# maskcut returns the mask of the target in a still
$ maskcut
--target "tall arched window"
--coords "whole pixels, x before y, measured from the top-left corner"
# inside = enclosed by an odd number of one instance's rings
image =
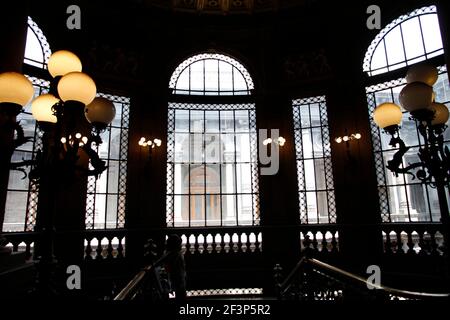
[[[1,231],[8,232],[14,232],[33,231],[36,223],[39,189],[39,184],[24,177],[24,174],[18,171],[11,170],[9,178],[4,221]],[[43,32],[30,16],[28,19],[28,25],[25,50],[24,55],[24,63],[30,65],[41,68],[46,68],[48,60],[51,54],[50,46]],[[24,108],[17,118],[24,130],[25,136],[34,138],[31,141],[19,147],[13,154],[11,161],[18,162],[35,158],[38,150],[42,148],[42,133],[31,114],[31,103]],[[35,97],[40,95],[49,91],[50,83],[45,80],[37,78],[30,74],[28,77],[32,83],[35,91]],[[29,166],[25,171],[29,173]]]
[[[31,17],[28,17],[28,25],[26,43],[25,53],[24,58],[24,63],[37,67],[42,68],[46,68],[51,52],[50,46],[43,32],[39,27],[32,19]]]
[[[372,45],[367,52],[364,68],[370,75],[385,72],[434,57],[443,55],[442,42],[437,19],[436,6],[431,6],[418,9],[400,17],[390,24],[378,34],[373,43],[378,43],[378,47]],[[386,168],[386,164],[397,150],[389,145],[390,138],[381,132],[371,118],[372,141],[374,149],[381,217],[383,222],[413,222],[426,221],[439,222],[440,215],[437,191],[428,185],[422,184],[418,180],[407,174],[401,174],[397,177]],[[384,102],[394,102],[399,105],[399,93],[406,83],[404,77],[368,86],[366,90],[370,115],[372,115],[376,106]],[[400,134],[410,148],[404,157],[404,165],[418,161],[417,152],[423,141],[419,133],[415,122],[409,119],[408,113],[403,110],[404,114]],[[436,100],[449,106],[450,100],[450,88],[445,64],[439,67],[439,78],[434,87],[436,95]],[[450,142],[450,133],[446,132],[445,139],[446,143]],[[386,58],[380,58],[382,51],[386,52]],[[401,34],[392,38],[388,38],[394,33]],[[398,52],[396,59],[392,59],[394,52]],[[383,50],[379,49],[380,45]]]
[[[443,48],[438,18],[435,5],[418,9],[401,16],[382,29],[372,42],[367,51],[365,56],[363,68],[370,76],[398,69],[443,54]]]
[[[169,104],[168,118],[167,201],[167,226],[219,226],[254,225],[259,224],[259,209],[256,120],[255,105],[251,101],[251,91],[254,87],[252,79],[243,65],[229,56],[205,53],[194,56],[186,60],[177,67],[171,78],[169,86],[175,95],[231,96],[246,95],[249,99],[244,102],[234,103],[233,97],[227,97],[219,103],[211,103],[205,96],[205,103],[197,103],[179,102],[179,97]]]

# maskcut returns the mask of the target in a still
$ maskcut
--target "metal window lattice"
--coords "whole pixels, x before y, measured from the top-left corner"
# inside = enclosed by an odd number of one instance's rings
[[[222,54],[210,53],[202,53],[191,57],[182,62],[175,70],[172,75],[169,84],[169,88],[173,89],[177,89],[177,84],[180,76],[187,67],[188,69],[191,64],[200,61],[210,59],[221,61],[227,63],[237,70],[243,77],[245,81],[247,86],[247,90],[251,90],[254,89],[254,84],[252,78],[246,68],[239,62],[233,58]],[[223,90],[212,90],[219,94]],[[190,92],[195,90],[188,89],[189,93]],[[220,76],[220,70],[219,72],[219,78]],[[209,91],[208,89],[203,91]]]
[[[108,212],[108,197],[117,197],[116,209],[117,214],[114,228],[125,228],[126,202],[127,176],[127,161],[129,141],[129,133],[128,128],[129,124],[130,102],[130,98],[126,97],[99,93],[98,96],[106,98],[110,100],[117,106],[119,105],[120,111],[116,116],[120,115],[119,126],[115,126],[113,122],[108,129],[108,139],[110,139],[111,129],[120,130],[119,145],[119,155],[118,159],[111,159],[111,144],[109,141],[108,156],[102,159],[106,161],[108,165],[113,161],[117,163],[118,169],[117,185],[111,185],[112,183],[109,179],[109,167],[102,175],[108,175],[105,192],[99,192],[98,189],[99,180],[94,177],[88,177],[86,203],[85,229],[96,229],[111,228],[111,221],[109,221],[107,216]],[[97,201],[99,196],[106,196],[105,200],[106,208],[100,213],[101,207]],[[96,216],[104,215],[104,223],[100,223],[96,221]]]
[[[248,111],[248,117],[249,129],[248,131],[250,147],[250,167],[251,193],[239,193],[236,189],[233,194],[236,202],[239,195],[251,195],[252,199],[252,225],[259,225],[260,221],[259,206],[259,187],[257,157],[257,145],[256,118],[255,105],[251,103],[243,104],[206,104],[178,103],[170,102],[168,110],[168,126],[167,149],[167,173],[166,196],[166,222],[168,227],[175,227],[177,223],[175,216],[175,176],[175,136],[176,132],[175,125],[176,111],[180,110],[193,111],[233,111],[244,110]],[[217,162],[211,162],[211,164],[222,165],[226,163],[235,165],[239,162],[226,162],[221,161]],[[181,194],[188,197],[195,196],[198,194],[189,192],[189,194]],[[220,207],[221,215],[221,224],[224,224],[222,213],[222,206]],[[225,193],[220,192],[220,202],[224,201],[222,197]],[[225,133],[234,135],[238,133],[235,131],[231,132]],[[202,165],[210,164],[203,159]],[[195,133],[190,130],[186,134],[191,135]],[[195,165],[196,163],[189,161],[189,165]],[[205,225],[208,221],[205,214]],[[187,225],[191,226],[190,218]],[[198,133],[204,136],[206,132]],[[236,225],[239,225],[239,221],[235,221]],[[222,190],[222,181],[219,188]],[[205,196],[209,193],[204,192]],[[189,170],[188,175],[191,174]]]
[[[370,118],[371,136],[374,153],[375,167],[375,171],[377,179],[379,202],[379,209],[383,223],[397,222],[391,217],[395,208],[391,208],[391,197],[389,193],[389,188],[403,189],[407,197],[411,192],[408,188],[412,185],[420,185],[420,182],[408,183],[405,175],[399,175],[403,178],[402,183],[389,185],[387,175],[391,174],[386,167],[387,161],[391,159],[391,155],[385,156],[387,151],[391,151],[396,149],[383,149],[382,135],[385,135],[373,120],[373,113],[380,101],[377,101],[377,96],[382,94],[388,96],[388,101],[396,101],[397,90],[406,84],[406,78],[397,79],[366,87],[367,101]],[[429,190],[424,191],[424,196],[427,200],[427,212],[425,214],[430,216],[429,220],[433,220],[429,203]],[[408,221],[412,222],[411,215],[412,206],[411,201],[407,200]],[[445,75],[447,70],[446,66],[438,66],[438,72],[440,76]],[[420,147],[420,143],[409,147]],[[442,101],[442,103],[448,103],[448,101]],[[405,113],[407,111],[401,110]]]
[[[328,120],[326,102],[325,96],[319,96],[293,100],[293,109],[294,131],[295,146],[297,163],[297,169],[300,222],[304,224],[313,223],[310,219],[307,197],[307,192],[314,192],[316,196],[316,208],[317,212],[316,219],[317,223],[321,223],[320,218],[325,215],[328,217],[326,223],[336,223],[336,210],[334,188],[333,172],[331,158],[331,149],[328,125]],[[313,151],[313,156],[308,160],[323,160],[323,171],[326,190],[309,190],[306,185],[306,175],[308,174],[305,170],[305,163],[304,144],[302,130],[308,130],[312,137],[312,128],[320,128],[320,136],[321,146],[323,153],[321,156],[315,156]],[[309,116],[311,120],[310,107],[313,104],[319,106],[319,121],[320,125],[316,126],[310,124],[306,126],[302,126],[302,121],[301,108],[307,108]],[[326,192],[326,204],[327,212],[319,212],[319,201],[317,196],[319,191]]]
[[[389,32],[406,21],[412,18],[427,14],[436,14],[437,11],[436,6],[432,5],[432,6],[423,7],[415,10],[407,14],[401,16],[396,19],[390,23],[384,28],[380,31],[371,43],[366,52],[363,62],[363,71],[368,72],[369,75],[372,75],[372,72],[378,70],[386,68],[392,67],[387,60],[385,65],[379,67],[374,71],[371,66],[373,57],[376,49],[382,43]],[[395,65],[402,63],[406,63],[408,65],[409,60],[415,60],[420,57],[418,57],[411,59],[405,59],[404,61],[396,62]],[[428,52],[424,46],[424,56],[426,60],[427,55],[432,52]],[[422,39],[424,34],[421,34]],[[418,62],[416,61],[411,63]]]

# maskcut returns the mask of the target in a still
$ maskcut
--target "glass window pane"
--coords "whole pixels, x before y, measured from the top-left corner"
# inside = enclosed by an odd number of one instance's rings
[[[195,163],[202,163],[203,161],[203,143],[204,143],[203,139],[203,135],[199,133],[200,134],[191,134],[190,137],[190,153],[191,157],[190,158],[190,162]]]
[[[207,225],[210,226],[220,226],[221,224],[221,196],[217,194],[207,194],[206,197],[206,203]]]
[[[36,35],[30,27],[28,27],[27,32],[26,44],[25,51],[25,59],[30,59],[25,61],[28,63],[41,68],[42,68],[42,64],[44,63],[44,57],[43,50],[41,46],[40,42]]]
[[[116,228],[117,226],[117,206],[118,196],[116,195],[108,195],[107,198],[107,213],[106,228]]]
[[[371,67],[372,70],[374,70],[387,66],[386,54],[385,49],[384,41],[381,41],[375,50],[372,56]]]
[[[250,195],[238,195],[237,200],[238,198],[238,221],[239,225],[251,225],[252,223],[252,196]]]
[[[189,196],[174,196],[174,216],[175,226],[188,226],[189,224]]]
[[[236,110],[235,113],[235,118],[236,132],[249,132],[249,114],[248,110]]]
[[[204,132],[204,115],[203,111],[191,111],[190,114],[190,132]]]
[[[250,136],[247,134],[236,134],[236,161],[239,162],[250,162]]]
[[[98,193],[106,193],[107,187],[107,180],[108,176],[107,172],[103,172],[99,177],[96,182],[96,187],[95,192]]]
[[[421,35],[422,35],[419,22],[419,18],[415,17],[406,21],[401,24],[403,35],[404,43],[406,54],[406,59],[412,59],[420,56],[424,54],[424,48],[422,39]]]
[[[187,110],[176,110],[175,113],[175,131],[178,132],[189,132],[189,111]]]
[[[320,105],[316,103],[314,104],[310,104],[309,108],[310,110],[311,122],[311,126],[320,126],[325,124],[321,124],[320,111]]]
[[[235,162],[235,139],[234,134],[222,134],[221,137],[223,157],[222,161],[225,162]]]
[[[207,165],[206,168],[206,193],[216,194],[220,193],[220,185],[221,187],[220,178],[220,165]]]
[[[233,111],[220,111],[220,116],[221,124],[220,124],[222,133],[223,132],[234,132],[235,128],[234,127],[234,115]]]
[[[234,195],[223,195],[222,198],[222,213],[223,225],[236,225],[236,196]]]
[[[175,162],[189,162],[189,134],[180,134],[176,133],[175,136]]]
[[[108,170],[108,193],[117,193],[118,191],[119,165],[119,161],[110,161],[109,160],[107,172]]]
[[[219,163],[221,158],[221,151],[220,134],[206,134],[205,137],[205,154],[206,160],[204,160],[208,163]]]
[[[400,29],[400,27],[396,27],[390,31],[384,38],[387,52],[387,56],[389,65],[396,64],[405,60],[403,45]]]
[[[328,209],[327,196],[327,192],[317,192],[317,203],[319,218],[319,223],[328,223]]]
[[[219,88],[219,83],[218,64],[218,60],[209,59],[205,59],[205,90],[208,91],[213,91],[217,92]]]
[[[324,159],[315,159],[314,162],[314,168],[316,183],[317,184],[316,186],[317,190],[326,190],[325,174],[324,163]]]
[[[314,160],[310,159],[312,160],[304,160],[305,180],[306,190],[315,190],[316,188],[315,175],[314,163]]]
[[[26,176],[21,171],[11,170],[9,176],[8,189],[13,190],[28,190],[29,186],[29,180],[28,176]],[[32,160],[32,153],[28,152],[19,151],[15,151],[11,159],[11,163],[18,163],[24,160]],[[30,166],[22,169],[24,169],[27,175],[28,175],[30,171]]]
[[[180,75],[177,82],[176,87],[177,90],[189,90],[189,68],[186,68]]]
[[[111,128],[110,131],[110,155],[110,159],[120,159],[120,149],[121,133],[121,129],[117,128]]]
[[[219,111],[205,111],[205,131],[208,132],[215,132],[215,133],[220,131],[219,128]]]
[[[316,193],[314,192],[306,192],[307,207],[308,213],[308,221],[310,224],[313,223],[318,223],[317,208],[317,204]]]
[[[322,129],[320,128],[314,128],[312,129],[313,147],[314,153],[314,157],[322,157],[324,156],[323,151],[323,147],[324,147],[322,139]]]
[[[204,65],[203,61],[199,61],[190,65],[190,71],[191,75],[190,80],[191,90],[199,91],[203,91],[204,89]]]
[[[299,108],[300,114],[301,128],[306,128],[311,126],[310,117],[309,106],[307,105],[305,106],[300,106]]]
[[[106,195],[100,194],[96,194],[95,197],[95,211],[94,216],[95,222],[95,229],[101,229],[105,228],[106,210]]]
[[[221,61],[219,61],[220,81],[220,90],[223,91],[232,91],[233,89],[233,83],[232,66],[231,64]]]
[[[190,197],[190,208],[191,222],[191,226],[205,226],[205,196],[203,195],[195,195]]]
[[[421,25],[425,44],[425,48],[427,52],[431,52],[443,48],[441,35],[438,18],[437,14],[428,14],[420,16]]]
[[[24,231],[27,202],[28,192],[20,192],[8,191],[7,196],[6,203],[4,220],[3,229],[4,232],[19,232]]]
[[[191,165],[190,170],[190,193],[193,194],[204,194],[205,192],[205,166],[203,165]]]
[[[223,193],[227,193],[231,194],[236,192],[235,189],[235,179],[236,175],[235,170],[235,165],[233,164],[222,164],[221,174],[222,192]]]
[[[189,194],[189,165],[187,164],[175,164],[174,167],[175,182],[174,193],[177,194]]]
[[[247,84],[243,76],[240,71],[239,71],[235,68],[233,68],[234,84],[234,91],[243,91],[248,89],[247,86]]]
[[[249,164],[238,164],[236,167],[237,173],[236,171],[237,177],[237,187],[238,193],[251,193],[252,188],[251,183],[252,183],[251,178],[251,165]]]
[[[303,129],[302,132],[303,152],[303,156],[305,159],[310,158],[312,158],[313,154],[312,139],[311,134],[311,130],[309,129]]]

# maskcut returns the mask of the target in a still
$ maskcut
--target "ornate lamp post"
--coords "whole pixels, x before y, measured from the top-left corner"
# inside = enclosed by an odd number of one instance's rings
[[[75,177],[75,173],[80,171],[82,175],[100,175],[106,168],[106,162],[100,159],[93,144],[97,146],[102,143],[100,133],[105,130],[115,116],[115,108],[112,102],[104,98],[95,98],[97,92],[95,83],[88,75],[82,72],[82,65],[77,56],[68,51],[63,50],[53,53],[49,60],[48,67],[49,72],[53,78],[49,93],[39,96],[32,102],[31,111],[43,133],[43,148],[37,152],[36,159],[10,164],[11,155],[21,141],[14,140],[14,130],[20,139],[21,128],[15,117],[32,98],[34,90],[27,78],[19,74],[0,74],[0,101],[1,121],[7,123],[8,132],[2,133],[1,139],[2,147],[0,154],[5,154],[3,150],[8,150],[9,158],[3,162],[2,170],[9,171],[4,174],[8,177],[10,169],[20,170],[24,166],[31,166],[29,178],[39,180],[40,190],[36,230],[43,232],[40,243],[35,246],[35,256],[40,258],[44,264],[53,262],[54,217],[55,205],[54,199],[56,192],[61,189],[62,183],[69,183]],[[0,213],[0,227],[3,223],[4,204]]]
[[[444,133],[447,128],[446,123],[449,117],[449,110],[445,105],[435,101],[435,95],[432,87],[438,79],[438,73],[435,67],[424,65],[417,65],[409,69],[406,76],[407,84],[400,93],[399,98],[401,106],[410,113],[410,118],[416,122],[420,134],[423,139],[423,144],[419,147],[418,156],[420,161],[403,165],[403,157],[409,149],[399,135],[399,128],[402,118],[401,107],[393,103],[383,103],[376,108],[373,115],[375,123],[387,133],[391,135],[390,146],[399,148],[391,160],[387,161],[387,168],[396,175],[407,173],[436,189],[438,197],[441,216],[441,221],[444,226],[444,238],[445,254],[448,255],[449,239],[449,209],[447,201],[448,188],[450,181],[450,150],[444,143]]]

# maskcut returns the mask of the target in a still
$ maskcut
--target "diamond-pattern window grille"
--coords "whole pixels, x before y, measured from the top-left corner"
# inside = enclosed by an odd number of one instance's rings
[[[377,105],[386,102],[393,102],[399,105],[399,93],[406,83],[405,78],[401,78],[368,87],[366,89],[370,120],[372,141],[375,159],[380,211],[383,223],[400,222],[414,222],[427,221],[438,222],[440,218],[440,212],[436,190],[427,185],[422,184],[418,179],[413,179],[413,175],[401,174],[397,179],[386,167],[387,161],[392,159],[393,154],[399,149],[389,145],[390,136],[384,133],[374,122],[372,115]],[[409,114],[402,109],[404,114],[401,126],[400,135],[410,149],[405,155],[403,165],[407,165],[418,161],[417,151],[424,142],[418,131],[416,123],[409,118]],[[450,106],[450,87],[446,67],[438,67],[439,77],[434,87],[437,101]],[[446,130],[444,137],[446,143],[450,143],[450,131]]]
[[[211,104],[169,103],[168,118],[166,220],[168,227],[189,226],[219,226],[258,225],[260,220],[259,209],[259,191],[257,149],[256,116],[255,105],[251,103],[243,104]]]
[[[318,96],[307,98],[293,100],[294,131],[297,168],[299,200],[300,222],[304,224],[327,223],[336,223],[336,210],[334,188],[333,172],[331,160],[331,150],[328,123],[326,100],[324,96]]]
[[[99,154],[101,159],[106,161],[108,167],[96,181],[96,177],[89,177],[87,185],[86,209],[85,224],[86,229],[100,229],[123,228],[125,225],[126,203],[128,142],[129,138],[129,123],[130,101],[129,97],[118,96],[100,93],[98,96],[107,98],[113,102],[116,108],[116,117],[103,134],[102,132],[102,139],[103,143],[96,150]]]
[[[39,192],[39,184],[36,182],[24,177],[22,173],[18,171],[10,171],[5,212],[5,219],[3,225],[3,232],[14,232],[33,231],[36,224],[36,220]],[[42,149],[42,133],[31,114],[31,102],[22,111],[17,118],[23,128],[26,137],[32,137],[32,140],[16,149],[12,157],[11,162],[18,162],[35,158],[38,150]],[[50,82],[35,77],[27,76],[32,83],[35,91],[34,96],[36,97],[49,91]],[[27,175],[30,171],[30,167],[25,168]]]
[[[31,17],[28,17],[28,23],[27,36],[26,47],[25,52],[24,63],[35,66],[41,68],[46,69],[48,61],[52,53],[50,46],[43,32],[37,24],[33,21]]]
[[[169,84],[169,88],[173,89],[173,94],[196,95],[250,95],[254,85],[252,78],[246,68],[239,62],[233,58],[222,54],[212,53],[203,53],[191,57],[182,62],[175,70],[172,75]]]
[[[387,72],[423,61],[433,57],[444,54],[439,25],[436,6],[431,6],[423,7],[401,16],[393,21],[380,31],[370,45],[365,55],[363,63],[363,70],[367,72],[370,76]]]

